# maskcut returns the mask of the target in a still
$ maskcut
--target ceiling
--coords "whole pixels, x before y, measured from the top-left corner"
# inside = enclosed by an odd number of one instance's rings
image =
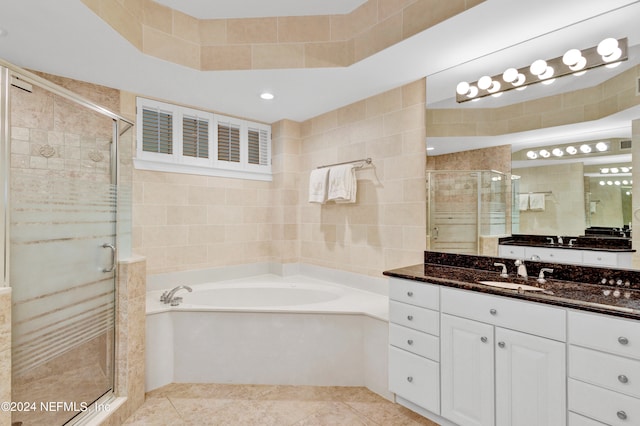
[[[438,107],[451,106],[456,84],[461,80],[473,81],[483,74],[495,75],[508,66],[522,67],[536,59],[560,56],[568,49],[590,47],[607,37],[628,37],[630,46],[640,45],[640,1],[620,0],[489,0],[461,14],[348,67],[335,68],[228,71],[199,71],[158,59],[141,53],[78,0],[0,0],[0,27],[8,33],[0,38],[0,57],[19,66],[104,85],[140,94],[269,123],[284,119],[302,121],[427,76],[427,102]],[[187,11],[201,18],[214,17],[250,16],[254,13],[286,15],[349,12],[364,0],[270,0],[267,8],[265,0],[190,0],[160,0],[165,4]],[[606,79],[606,75],[590,73],[579,80],[560,79],[554,85],[563,90],[574,90],[580,85],[594,84],[589,78]],[[532,87],[526,91],[511,93],[490,102],[502,103],[517,102],[540,94]],[[276,97],[273,101],[260,100],[258,96],[264,90],[272,91]],[[638,50],[633,48],[629,62],[638,60]],[[461,141],[467,146],[480,147],[471,141]],[[611,129],[620,123],[605,125]]]

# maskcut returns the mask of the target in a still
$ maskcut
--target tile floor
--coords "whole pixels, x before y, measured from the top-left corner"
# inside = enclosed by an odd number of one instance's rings
[[[397,404],[393,403],[362,387],[326,387],[258,385],[200,384],[171,384],[148,393],[144,404],[126,421],[124,425],[185,425],[266,426],[270,425],[283,426],[321,425],[334,426],[380,425],[389,426],[436,426],[438,425]]]

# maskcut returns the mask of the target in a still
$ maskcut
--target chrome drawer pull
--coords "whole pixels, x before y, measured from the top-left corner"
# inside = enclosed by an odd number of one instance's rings
[[[500,348],[505,348],[506,344],[505,346],[505,342],[499,342],[498,345]]]
[[[409,345],[413,345],[414,341],[410,339],[408,341],[407,339],[407,344]]]
[[[629,341],[626,337],[622,337],[622,336],[618,338],[618,342],[623,345],[627,345],[629,342]]]
[[[408,297],[413,297],[413,293],[412,291],[408,291],[407,294]]]
[[[480,337],[482,338],[480,339],[482,343],[486,343],[488,341],[487,337],[483,336],[484,337]]]
[[[495,309],[490,309],[490,311],[489,311],[491,315],[495,315],[497,314],[497,310]]]
[[[411,383],[413,381],[413,377],[412,376],[408,376],[410,377],[407,377],[407,381]]]
[[[619,411],[616,413],[618,418],[622,420],[626,420],[627,418],[627,414],[623,411]]]
[[[620,375],[619,374],[618,379],[621,383],[626,383],[624,384],[628,383],[628,379],[626,375]]]
[[[407,318],[410,322],[411,321],[413,320],[413,316],[412,315],[408,315]]]

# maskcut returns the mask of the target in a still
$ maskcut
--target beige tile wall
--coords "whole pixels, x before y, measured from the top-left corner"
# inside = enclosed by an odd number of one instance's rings
[[[425,230],[426,224],[425,199],[425,127],[424,118],[425,96],[425,79],[418,81],[327,113],[302,123],[302,146],[300,158],[300,261],[327,267],[377,276],[385,269],[419,263],[426,245]],[[357,170],[358,188],[356,204],[312,204],[307,202],[309,172],[318,165],[371,157],[375,166]]]
[[[506,173],[511,173],[511,145],[501,145],[503,146],[492,147],[474,150],[463,151],[449,154],[437,155],[434,156],[427,154],[427,170],[494,170]]]
[[[583,163],[573,163],[571,164],[523,168],[515,169],[514,173],[521,176],[520,193],[553,191],[553,194],[545,197],[545,211],[520,211],[520,234],[545,234],[554,235],[559,229],[565,235],[583,235],[585,227]]]
[[[427,129],[429,137],[448,136],[492,136],[599,119],[640,104],[640,97],[636,96],[636,82],[640,74],[640,66],[636,66],[597,86],[571,92],[498,108],[488,108],[427,109]],[[482,99],[478,104],[482,106]]]
[[[350,13],[343,15],[299,16],[223,19],[197,19],[150,0],[82,0],[84,4],[144,53],[182,65],[203,70],[298,68],[348,66],[470,8],[484,0],[368,0]]]

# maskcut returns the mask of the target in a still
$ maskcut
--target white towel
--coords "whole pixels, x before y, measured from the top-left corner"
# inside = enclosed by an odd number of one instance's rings
[[[597,211],[597,202],[593,201],[591,201],[590,204],[590,212],[591,214],[595,214]]]
[[[345,164],[347,165],[342,165],[331,167],[329,171],[329,178],[327,199],[328,201],[332,200],[338,203],[355,203],[356,199],[357,185],[354,164]]]
[[[312,170],[309,180],[309,202],[314,203],[319,203],[324,204],[327,200],[327,188],[329,172],[329,168],[321,168]]]
[[[539,193],[535,193],[533,194],[529,194],[529,205],[531,210],[540,211],[544,211],[545,209],[545,194]]]
[[[519,194],[519,210],[521,211],[525,211],[529,209],[529,194]]]

